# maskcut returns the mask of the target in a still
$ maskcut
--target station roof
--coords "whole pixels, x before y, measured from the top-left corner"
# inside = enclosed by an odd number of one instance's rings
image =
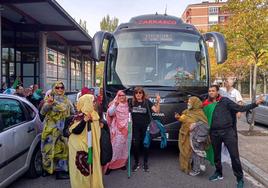
[[[68,45],[77,47],[84,51],[90,51],[91,47],[91,42],[92,38],[55,0],[0,0],[1,7],[0,8],[2,18],[2,22],[13,22],[15,26],[17,31],[36,31],[53,32],[65,41]]]

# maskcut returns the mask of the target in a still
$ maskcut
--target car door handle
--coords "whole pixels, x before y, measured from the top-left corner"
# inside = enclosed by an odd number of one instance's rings
[[[28,127],[27,133],[29,133],[35,130],[33,127]]]

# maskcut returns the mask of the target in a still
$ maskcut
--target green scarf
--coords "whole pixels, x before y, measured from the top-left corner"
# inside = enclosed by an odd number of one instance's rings
[[[212,117],[213,117],[213,113],[218,102],[214,102],[214,103],[209,104],[203,108],[205,114],[208,120],[208,124],[211,129]],[[207,154],[207,160],[210,161],[211,165],[215,165],[214,160],[214,153],[212,145],[211,144],[206,152]]]

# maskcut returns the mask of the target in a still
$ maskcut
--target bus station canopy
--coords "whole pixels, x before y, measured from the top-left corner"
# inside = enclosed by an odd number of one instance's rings
[[[71,46],[75,46],[81,49],[82,51],[89,52],[91,48],[91,42],[92,38],[55,0],[0,0],[1,7],[0,8],[1,13],[2,23],[8,22],[14,25],[16,31],[29,32],[38,32],[40,31],[53,33],[65,43]]]

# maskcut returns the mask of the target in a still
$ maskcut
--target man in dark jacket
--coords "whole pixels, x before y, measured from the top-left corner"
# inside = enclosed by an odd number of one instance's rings
[[[212,145],[214,152],[214,159],[216,171],[208,180],[214,181],[219,179],[223,179],[222,172],[221,155],[221,151],[222,143],[224,143],[228,150],[230,154],[233,171],[237,179],[238,184],[237,185],[238,188],[242,188],[244,184],[243,177],[243,173],[239,157],[238,144],[238,140],[236,136],[237,132],[234,128],[233,113],[236,112],[244,112],[251,109],[256,107],[265,100],[262,98],[257,99],[256,102],[245,106],[239,105],[229,99],[225,97],[221,97],[219,94],[219,87],[216,85],[212,85],[209,89],[208,93],[209,97],[203,104],[204,106],[208,104],[214,104],[214,108],[211,112],[211,119],[210,136]]]

